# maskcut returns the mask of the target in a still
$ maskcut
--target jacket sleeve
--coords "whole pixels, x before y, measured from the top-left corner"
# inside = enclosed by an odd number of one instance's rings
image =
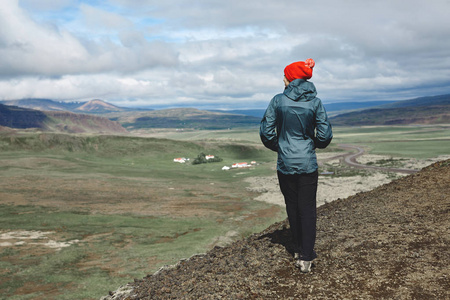
[[[278,151],[278,138],[276,132],[276,126],[277,128],[276,119],[275,96],[271,101],[264,115],[260,125],[260,136],[261,140],[265,147],[273,151]]]
[[[316,112],[316,129],[315,144],[316,148],[322,149],[327,147],[330,143],[333,137],[332,132],[332,128],[327,116],[326,111],[321,102],[320,100]]]

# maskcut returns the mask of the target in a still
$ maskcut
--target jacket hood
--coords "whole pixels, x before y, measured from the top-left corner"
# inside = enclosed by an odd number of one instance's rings
[[[317,92],[315,87],[313,83],[302,79],[295,79],[286,87],[283,93],[285,95],[290,99],[296,101],[310,101],[316,98]]]

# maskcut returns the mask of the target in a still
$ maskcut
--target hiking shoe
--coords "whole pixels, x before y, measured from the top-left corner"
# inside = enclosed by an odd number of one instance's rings
[[[295,267],[300,268],[300,254],[298,253],[294,253],[294,263]]]
[[[302,273],[309,273],[311,271],[312,261],[309,261],[300,260],[296,261],[296,266],[298,265],[299,268]]]

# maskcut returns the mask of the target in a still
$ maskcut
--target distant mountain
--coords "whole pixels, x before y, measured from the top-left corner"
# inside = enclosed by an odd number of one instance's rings
[[[393,103],[397,101],[368,101],[366,102],[351,102],[335,103],[323,104],[328,114],[335,115],[339,112],[347,112],[366,108],[379,106],[385,104]],[[209,110],[207,111],[237,114],[262,118],[264,114],[266,109],[242,109],[240,110]]]
[[[211,110],[202,110],[191,108],[180,108],[156,110],[151,110],[119,107],[98,99],[85,102],[59,102],[47,99],[23,99],[11,101],[0,101],[0,103],[45,111],[44,115],[49,116],[48,111],[67,111],[86,114],[99,114],[121,124],[128,129],[153,128],[183,128],[206,129],[220,129],[258,126],[266,109],[231,110],[227,111]],[[450,95],[439,95],[441,96],[423,97],[400,101],[384,101],[350,102],[324,104],[333,125],[346,125],[350,126],[371,125],[450,123],[449,119]],[[36,111],[32,112],[24,110],[23,113],[29,115],[29,122],[36,121],[42,116]],[[19,123],[24,120],[14,120]],[[21,124],[15,124],[20,128]]]
[[[127,131],[117,122],[115,122],[103,117],[81,114],[77,114],[64,111],[42,111],[19,107],[0,104],[0,126],[19,129],[24,129],[35,128],[46,131],[74,133],[126,133]]]
[[[351,126],[374,125],[396,125],[419,124],[450,124],[450,95],[439,95],[441,96],[423,97],[407,100],[399,101],[365,110],[358,111],[341,114],[330,118],[332,125]]]
[[[379,106],[376,108],[399,108],[403,107],[426,106],[437,106],[441,105],[446,106],[450,105],[450,94],[446,94],[448,95],[443,95],[424,97],[420,97],[408,100],[396,101],[393,103],[388,104]]]
[[[207,111],[223,113],[234,114],[250,116],[255,117],[262,118],[264,114],[266,109],[243,109],[239,110],[209,110]]]
[[[15,106],[37,110],[44,111],[72,111],[82,104],[79,102],[59,102],[52,100],[48,99],[28,98],[26,99],[14,100],[10,100],[0,101],[0,104]]]
[[[340,113],[346,113],[357,110],[361,110],[371,108],[385,108],[394,107],[417,106],[421,106],[428,105],[427,100],[431,97],[425,97],[409,100],[400,101],[390,100],[371,101],[359,102],[353,102],[331,103],[323,103],[328,115],[333,116],[337,115]],[[239,114],[257,117],[262,118],[265,112],[265,109],[242,109],[240,110],[209,110],[209,111],[226,113]],[[430,98],[437,98],[433,101],[441,101],[441,100],[445,102],[446,96],[436,96]],[[438,102],[433,102],[436,104]]]
[[[325,103],[323,104],[327,112],[331,112],[346,111],[363,109],[372,107],[376,107],[381,105],[388,104],[396,102],[397,101],[368,101],[366,102],[354,102],[332,103],[328,103],[330,104]]]
[[[95,99],[90,101],[84,102],[60,102],[48,99],[41,99],[29,98],[31,99],[10,100],[4,101],[0,101],[1,104],[15,106],[37,110],[44,111],[60,111],[79,112],[93,114],[101,114],[113,112],[129,111],[134,109],[119,107],[99,99]]]
[[[116,106],[106,102],[98,99],[95,99],[90,101],[86,102],[74,109],[74,111],[80,112],[93,113],[105,113],[122,111],[126,111],[127,109]]]
[[[199,110],[194,108],[175,108],[173,109],[166,109],[143,112],[134,112],[116,113],[108,114],[107,117],[111,119],[119,122],[126,128],[130,130],[134,129],[149,128],[182,128],[205,129],[223,129],[241,127],[255,127],[259,125],[262,118],[221,112],[215,112],[203,110]]]

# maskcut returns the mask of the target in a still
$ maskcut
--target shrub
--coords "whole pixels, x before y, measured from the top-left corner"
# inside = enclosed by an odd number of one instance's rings
[[[193,165],[205,163],[217,162],[221,162],[223,159],[217,156],[213,156],[215,157],[213,158],[206,159],[206,155],[204,153],[200,153],[192,162]]]

